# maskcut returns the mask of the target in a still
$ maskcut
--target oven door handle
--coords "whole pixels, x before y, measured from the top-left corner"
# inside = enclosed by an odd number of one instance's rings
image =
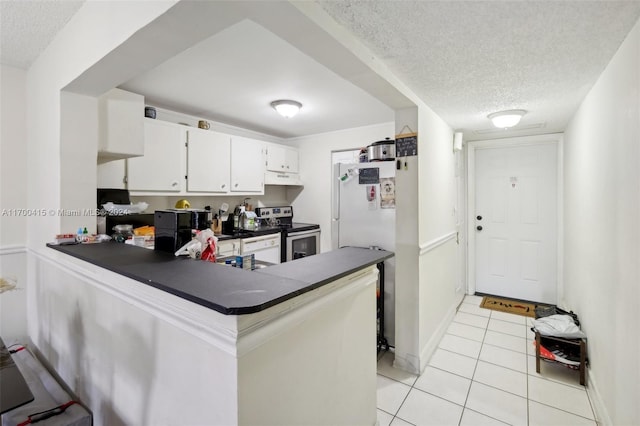
[[[313,229],[311,230],[305,231],[291,232],[287,234],[287,238],[308,235],[316,233],[320,234],[320,229]]]

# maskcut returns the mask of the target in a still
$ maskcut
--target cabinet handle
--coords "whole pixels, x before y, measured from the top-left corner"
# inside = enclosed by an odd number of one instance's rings
[[[234,187],[238,187],[238,183],[235,183]]]
[[[224,189],[226,186],[226,184],[222,184],[221,187],[221,189]]]
[[[178,186],[178,182],[175,181],[171,183],[172,187],[174,187]]]

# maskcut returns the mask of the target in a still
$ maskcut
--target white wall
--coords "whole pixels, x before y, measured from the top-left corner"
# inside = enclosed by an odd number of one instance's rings
[[[462,287],[457,291],[458,252],[455,238],[456,224],[454,209],[456,202],[455,158],[452,148],[453,130],[423,102],[417,101],[417,108],[396,111],[396,133],[400,133],[402,128],[407,125],[418,132],[418,157],[406,157],[407,168],[399,171],[396,180],[398,212],[396,230],[396,344],[394,364],[398,367],[416,373],[422,372],[455,313],[455,309],[462,297]]]
[[[457,246],[455,235],[457,228],[455,213],[457,193],[455,171],[455,156],[453,152],[453,130],[425,104],[419,107],[419,135],[424,141],[419,148],[419,193],[418,197],[420,221],[419,234],[419,273],[420,277],[419,316],[420,331],[419,335],[420,361],[420,371],[424,370],[428,361],[453,317],[456,308],[463,296],[463,288],[458,289],[457,271],[459,267]]]
[[[97,135],[89,134],[81,141],[60,135],[68,129],[61,129],[61,118],[68,123],[73,121],[72,107],[68,112],[70,116],[63,116],[61,109],[69,107],[61,101],[61,93],[67,86],[128,39],[136,32],[167,10],[175,2],[111,2],[89,1],[81,8],[28,70],[27,77],[27,117],[37,117],[37,123],[29,127],[27,155],[29,159],[28,181],[27,185],[28,207],[56,211],[61,208],[72,208],[77,205],[87,205],[94,208],[95,194],[87,194],[84,179],[95,179],[95,158],[83,148],[97,144]],[[30,250],[45,251],[44,245],[57,233],[74,229],[61,229],[61,216],[54,214],[29,221],[28,241]],[[105,91],[116,85],[122,74],[130,73],[129,67],[135,67],[131,61],[114,66],[105,65],[103,86]],[[94,173],[74,179],[65,178],[68,170],[62,171],[61,167],[71,166],[67,158],[61,159],[62,152],[66,154],[75,150],[83,153],[74,159],[81,162],[82,173],[88,172],[91,167]],[[62,198],[61,183],[63,179],[65,184],[65,198]]]
[[[0,72],[0,103],[0,144],[0,209],[26,209],[27,194],[26,196],[27,160],[26,154],[27,138],[26,105],[26,72],[20,69],[1,65]],[[4,212],[0,217],[0,246],[16,245],[25,246],[27,225],[25,216]]]
[[[288,198],[292,201],[295,219],[298,222],[321,224],[321,251],[331,251],[331,199],[332,163],[331,152],[333,151],[362,148],[376,141],[394,137],[394,123],[382,123],[382,124],[313,135],[289,140],[292,145],[298,147],[300,151],[300,177],[304,185],[303,190],[292,188],[287,189]]]
[[[566,130],[564,142],[564,297],[563,305],[577,313],[587,334],[590,364],[589,377],[589,392],[596,403],[596,410],[602,424],[629,425],[640,424],[640,369],[637,362],[640,357],[640,317],[637,312],[640,301],[640,206],[640,20],[620,48],[585,99]]]
[[[289,189],[288,194],[292,198],[296,220],[320,224],[322,231],[322,251],[331,250],[331,150],[356,149],[387,137],[394,137],[407,124],[419,133],[419,157],[406,157],[408,169],[399,171],[396,177],[397,202],[396,249],[395,362],[398,367],[415,372],[423,370],[454,313],[462,293],[456,293],[457,248],[454,237],[456,228],[454,209],[456,204],[455,159],[452,148],[453,133],[450,127],[424,104],[420,103],[419,107],[396,111],[396,122],[292,139],[292,143],[300,149],[301,178],[305,184],[304,190],[292,195],[293,190]]]
[[[0,187],[0,278],[7,280],[17,288],[0,294],[0,334],[7,345],[21,340],[27,335],[26,294],[26,246],[27,220],[26,211],[21,211],[27,207],[26,183],[27,179],[27,153],[26,92],[26,71],[2,65],[0,71]]]
[[[91,233],[96,233],[96,217],[94,213],[96,206],[96,191],[97,179],[95,162],[89,162],[85,159],[97,157],[97,143],[91,143],[98,139],[98,98],[66,92],[62,92],[60,100],[61,104],[61,136],[60,159],[61,164],[60,177],[60,193],[62,210],[57,214],[60,220],[60,228],[63,233],[71,233],[80,228],[86,228]],[[63,213],[66,209],[85,213],[82,215],[68,215]]]

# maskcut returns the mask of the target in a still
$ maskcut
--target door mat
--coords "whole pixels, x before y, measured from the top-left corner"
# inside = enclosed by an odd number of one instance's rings
[[[480,306],[482,308],[500,311],[535,318],[535,309],[538,304],[511,299],[501,298],[490,296],[484,296]]]

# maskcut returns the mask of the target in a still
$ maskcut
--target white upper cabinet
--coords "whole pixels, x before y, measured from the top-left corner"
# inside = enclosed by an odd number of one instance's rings
[[[268,171],[294,173],[299,173],[299,166],[298,149],[277,144],[269,143],[267,146],[267,164],[266,166]]]
[[[299,175],[299,151],[295,148],[272,143],[267,143],[266,148],[266,163],[265,184],[270,185],[302,185]]]
[[[127,159],[128,177],[128,187],[130,191],[180,192],[185,189],[183,183],[185,175],[185,150],[186,134],[184,126],[145,118],[144,123],[144,156]]]
[[[231,192],[257,193],[264,194],[264,176],[265,170],[264,147],[264,143],[260,141],[243,137],[231,136]]]
[[[144,96],[118,89],[113,89],[98,98],[98,110],[99,118],[98,125],[99,135],[98,158],[104,161],[140,156],[144,154]]]
[[[194,192],[228,193],[230,189],[230,147],[231,135],[205,130],[189,128],[187,132],[187,191]]]
[[[125,159],[121,160],[111,161],[97,165],[97,188],[126,189],[126,168]]]

